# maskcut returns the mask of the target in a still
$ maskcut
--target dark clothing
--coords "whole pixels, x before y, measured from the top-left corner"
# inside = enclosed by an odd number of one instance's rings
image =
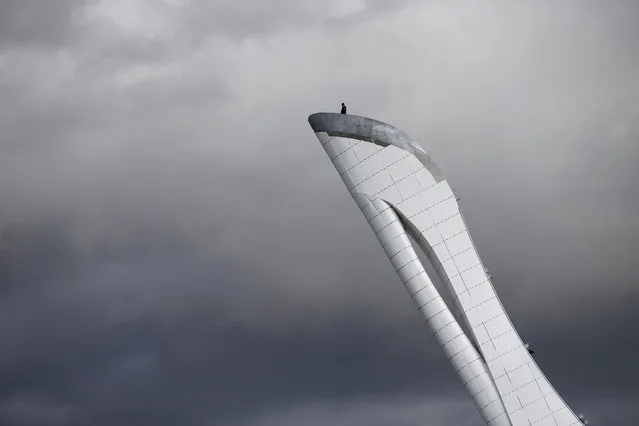
[[[346,114],[347,112],[347,110],[346,105],[342,104],[341,110],[341,114]]]

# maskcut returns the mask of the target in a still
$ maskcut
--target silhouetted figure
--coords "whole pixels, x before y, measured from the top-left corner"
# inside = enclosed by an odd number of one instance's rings
[[[343,103],[341,103],[341,114],[346,114],[347,112],[347,108],[345,104]]]

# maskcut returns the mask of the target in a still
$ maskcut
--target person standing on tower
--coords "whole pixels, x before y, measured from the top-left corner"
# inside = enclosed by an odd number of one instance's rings
[[[347,112],[347,108],[346,106],[342,101],[341,106],[341,114],[346,114]]]

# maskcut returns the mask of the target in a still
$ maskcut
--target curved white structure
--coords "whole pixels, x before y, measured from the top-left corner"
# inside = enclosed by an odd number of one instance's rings
[[[582,423],[561,398],[538,367],[520,338],[499,300],[470,236],[452,189],[428,154],[405,134],[393,126],[368,118],[343,114],[320,113],[309,116],[309,122],[354,199],[369,223],[392,264],[474,401],[487,425],[522,425],[557,426],[578,425]],[[415,252],[409,236],[413,238],[424,252],[452,297],[454,306],[447,306],[430,279]],[[458,313],[461,324],[451,310]]]

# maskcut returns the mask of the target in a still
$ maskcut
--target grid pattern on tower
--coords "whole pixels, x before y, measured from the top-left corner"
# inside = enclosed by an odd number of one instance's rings
[[[580,424],[579,420],[552,387],[526,349],[499,300],[475,247],[452,190],[443,177],[436,179],[415,155],[393,144],[382,146],[371,143],[364,138],[350,138],[333,136],[321,131],[316,133],[349,191],[365,216],[413,300],[445,350],[481,412],[497,401],[487,402],[481,393],[489,391],[490,386],[470,390],[476,377],[470,373],[480,365],[488,372],[487,377],[499,393],[499,404],[503,404],[513,425],[553,425],[560,426]],[[470,337],[465,334],[435,289],[414,252],[406,230],[423,250],[450,291],[470,330]],[[463,349],[456,347],[460,340],[472,338],[475,345]],[[475,360],[465,352],[479,348],[480,358]],[[347,134],[358,129],[342,129]],[[494,424],[482,413],[488,424]]]

